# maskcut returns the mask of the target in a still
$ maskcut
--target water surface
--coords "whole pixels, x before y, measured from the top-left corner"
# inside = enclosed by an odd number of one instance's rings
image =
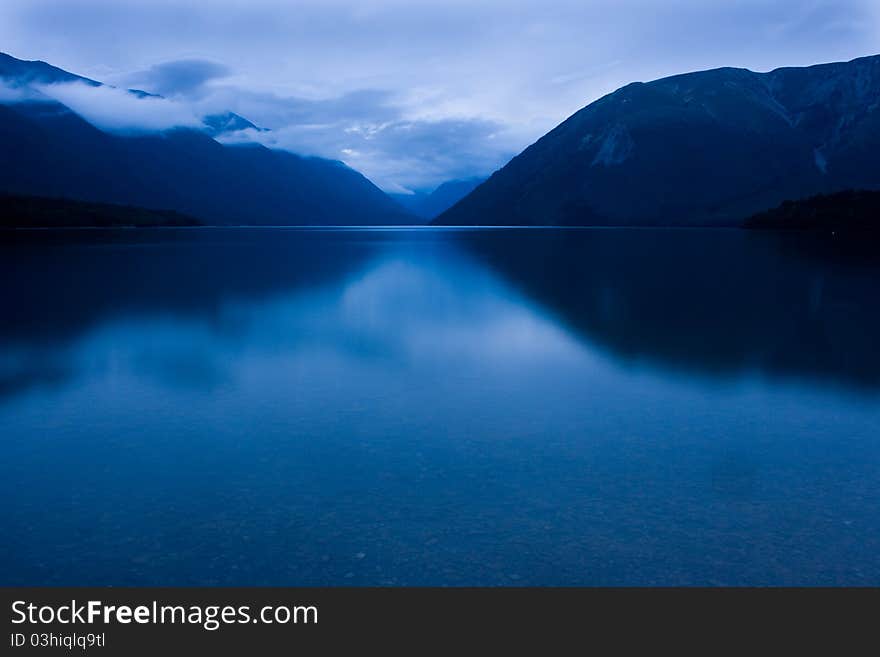
[[[723,231],[657,230],[428,230],[183,229],[14,233],[0,237],[0,570],[0,584],[157,585],[527,585],[880,584],[880,326],[878,249],[825,238]]]

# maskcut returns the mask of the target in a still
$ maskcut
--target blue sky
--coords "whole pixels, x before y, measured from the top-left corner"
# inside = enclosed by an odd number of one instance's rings
[[[760,70],[849,59],[880,52],[880,3],[876,0],[665,0],[544,0],[536,3],[519,0],[298,0],[189,0],[4,0],[0,5],[0,49],[22,59],[40,59],[99,80],[161,93],[175,103],[172,116],[226,109],[238,112],[272,132],[236,135],[236,139],[258,139],[269,145],[346,161],[389,191],[429,188],[447,179],[487,174],[582,106],[628,82],[726,65]],[[133,115],[124,103],[96,97],[104,121],[115,111]],[[92,96],[77,99],[87,113]]]

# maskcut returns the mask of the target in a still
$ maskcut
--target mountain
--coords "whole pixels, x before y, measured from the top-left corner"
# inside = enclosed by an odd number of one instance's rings
[[[746,220],[745,227],[756,229],[791,230],[873,231],[880,231],[880,191],[847,190],[833,194],[816,196],[796,201],[787,201],[774,209],[759,213]]]
[[[227,133],[235,132],[247,129],[263,132],[269,131],[266,129],[257,127],[256,125],[237,114],[230,112],[224,112],[203,117],[203,122],[206,126],[205,130],[210,136],[215,137]]]
[[[435,220],[436,224],[593,225],[737,225],[745,218],[785,201],[849,188],[880,189],[880,55],[847,62],[778,70],[762,74],[743,69],[727,68],[675,76],[648,83],[633,83],[586,106],[520,154],[463,200]]]
[[[27,196],[12,196],[0,195],[0,228],[73,227],[144,227],[197,226],[201,223],[192,218],[173,211],[163,210],[151,210],[129,206],[91,203],[61,199]]]
[[[476,177],[475,178],[459,179],[444,182],[431,192],[418,192],[411,194],[391,194],[393,198],[409,212],[426,220],[432,219],[451,207],[466,196],[486,179]]]
[[[414,223],[413,218],[365,177],[340,162],[297,155],[256,145],[223,145],[211,138],[230,126],[257,127],[232,113],[207,117],[204,129],[178,129],[122,135],[102,131],[62,104],[40,96],[37,88],[36,95],[0,106],[0,193],[68,198],[81,201],[129,205],[160,210],[171,210],[192,216],[205,223],[283,225],[365,224],[370,225]],[[7,86],[22,88],[34,83],[83,82],[92,86],[101,85],[41,62],[26,62],[3,55],[0,59],[0,80]]]
[[[78,82],[93,87],[101,87],[106,85],[95,80],[71,73],[42,61],[29,61],[17,59],[5,53],[0,52],[0,77],[5,85],[14,87],[27,88],[34,84],[43,85]],[[127,89],[128,93],[140,97],[162,97],[137,89]]]
[[[91,86],[102,86],[99,82],[66,71],[41,61],[27,61],[17,59],[7,54],[0,52],[0,77],[8,84],[12,84],[16,86],[26,86],[32,84],[49,84],[73,82],[81,82]]]

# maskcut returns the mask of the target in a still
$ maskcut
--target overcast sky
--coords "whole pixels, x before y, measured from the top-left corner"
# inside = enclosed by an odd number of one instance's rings
[[[176,103],[173,111],[185,116],[228,108],[273,131],[250,137],[298,152],[343,160],[389,191],[431,187],[446,179],[488,174],[577,109],[628,82],[726,65],[762,70],[840,60],[880,53],[880,0],[545,0],[534,2],[518,0],[188,0],[0,0],[0,50],[22,59],[40,59],[93,79],[163,94]]]

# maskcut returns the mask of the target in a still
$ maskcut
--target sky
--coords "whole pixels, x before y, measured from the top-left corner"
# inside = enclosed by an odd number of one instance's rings
[[[0,50],[22,59],[38,59],[103,82],[161,94],[167,101],[135,106],[122,93],[73,88],[59,90],[73,107],[107,130],[160,129],[170,122],[188,125],[206,113],[230,110],[271,131],[231,134],[229,141],[254,141],[304,154],[342,160],[391,193],[429,189],[446,180],[488,174],[584,105],[628,83],[725,65],[761,70],[843,60],[880,52],[880,0],[285,0],[1,0],[0,5]]]

